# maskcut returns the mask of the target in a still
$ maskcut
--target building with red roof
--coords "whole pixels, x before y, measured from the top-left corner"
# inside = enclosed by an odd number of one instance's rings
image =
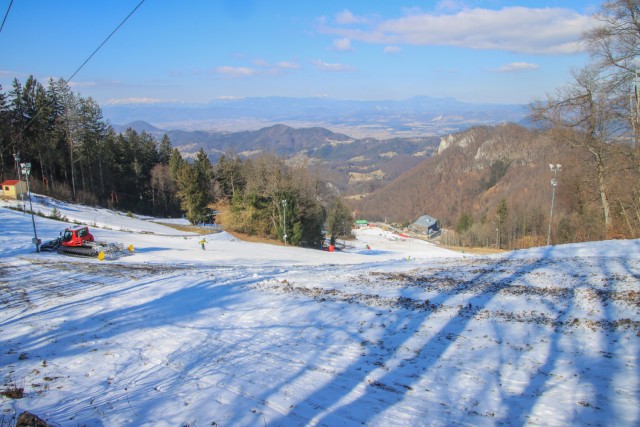
[[[18,199],[21,194],[27,194],[27,186],[26,182],[17,180],[4,180],[0,185],[2,192],[2,197],[16,199]]]

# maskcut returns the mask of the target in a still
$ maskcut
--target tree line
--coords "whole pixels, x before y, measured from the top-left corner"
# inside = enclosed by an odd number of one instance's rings
[[[149,214],[175,215],[179,213],[179,205],[173,200],[156,199],[157,190],[152,179],[154,167],[168,163],[172,150],[170,140],[165,136],[159,143],[148,133],[138,133],[131,129],[117,134],[103,117],[100,106],[91,98],[86,98],[74,93],[64,80],[49,80],[45,86],[31,76],[23,83],[14,78],[11,89],[6,93],[0,86],[0,178],[5,179],[17,179],[19,175],[18,162],[31,162],[31,186],[34,192],[90,205],[100,205]]]
[[[595,16],[596,26],[582,35],[582,42],[590,56],[590,61],[584,66],[571,72],[571,80],[551,94],[531,104],[531,118],[541,135],[554,143],[553,158],[549,158],[548,178],[557,177],[561,191],[556,202],[556,215],[552,210],[545,212],[531,208],[532,203],[518,203],[519,194],[514,194],[512,200],[501,199],[492,217],[475,218],[467,211],[458,212],[457,220],[452,225],[456,232],[453,238],[457,243],[482,246],[489,245],[512,249],[537,245],[618,238],[640,238],[640,88],[639,84],[640,32],[640,2],[636,0],[614,0],[605,2]],[[499,164],[491,172],[492,177],[500,175],[504,164]]]
[[[575,185],[575,191],[579,193],[586,187],[595,189],[599,215],[598,221],[604,238],[632,236],[636,238],[640,219],[640,92],[638,75],[640,51],[640,2],[636,0],[616,0],[603,3],[599,13],[595,15],[597,25],[583,35],[582,40],[591,58],[588,64],[581,68],[573,71],[571,81],[545,99],[533,103],[531,107],[533,119],[547,130],[548,135],[560,144],[571,149],[576,157],[586,169],[586,173]],[[580,214],[578,205],[575,214]]]
[[[20,173],[18,162],[30,162],[32,166],[30,179],[31,191],[65,200],[157,216],[184,216],[193,224],[212,222],[214,212],[227,229],[248,234],[283,240],[295,245],[317,245],[322,241],[325,222],[329,217],[329,235],[335,238],[351,231],[350,214],[343,202],[324,198],[319,193],[319,180],[302,165],[290,166],[282,159],[268,154],[246,161],[233,154],[222,156],[214,166],[201,148],[194,159],[184,159],[165,134],[159,141],[146,132],[139,133],[132,129],[117,133],[103,117],[99,105],[91,98],[85,98],[73,92],[64,80],[49,80],[46,87],[31,76],[23,83],[15,79],[8,94],[0,86],[0,179],[17,179]]]
[[[288,241],[297,244],[317,244],[324,223],[328,225],[330,234],[337,236],[345,230],[349,209],[340,201],[324,199],[319,190],[318,177],[305,167],[288,165],[283,159],[268,155],[244,160],[233,154],[225,155],[213,166],[202,149],[193,159],[184,159],[166,136],[158,142],[149,134],[132,130],[117,134],[104,118],[97,103],[72,92],[64,80],[49,80],[45,86],[30,77],[23,83],[15,79],[7,93],[0,86],[0,179],[17,178],[16,155],[32,164],[31,188],[36,192],[86,204],[99,205],[159,216],[185,216],[194,223],[209,221],[213,209],[229,229]],[[510,198],[498,191],[514,166],[509,158],[491,163],[486,175],[474,170],[477,178],[467,183],[474,188],[451,187],[448,202],[437,200],[442,207],[441,216],[451,217],[446,226],[456,229],[459,238],[468,242],[509,248],[543,244],[550,235],[553,243],[621,237],[638,237],[640,228],[640,93],[638,70],[640,51],[640,6],[638,0],[615,0],[605,3],[595,16],[599,24],[584,35],[583,42],[592,58],[584,67],[573,72],[571,81],[544,99],[531,104],[531,116],[539,133],[554,145],[547,155],[549,163],[563,163],[557,212],[552,221],[545,201]],[[480,201],[492,208],[474,212],[464,194],[483,191]],[[400,208],[386,195],[376,203],[381,217]],[[402,200],[413,205],[419,197],[417,186],[402,193]],[[524,187],[519,192],[519,198],[541,197]],[[454,165],[461,160],[450,155],[445,160]],[[444,183],[452,174],[442,172],[439,180]],[[443,170],[450,171],[453,167],[442,164]]]

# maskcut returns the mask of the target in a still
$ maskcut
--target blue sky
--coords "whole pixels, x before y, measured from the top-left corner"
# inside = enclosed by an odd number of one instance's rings
[[[453,98],[476,103],[529,103],[569,81],[570,69],[583,65],[589,59],[579,48],[579,35],[591,25],[591,15],[599,10],[601,1],[585,0],[475,0],[403,1],[369,0],[356,1],[200,0],[187,1],[147,0],[70,82],[76,91],[103,104],[171,102],[204,103],[220,98],[263,96],[326,97],[357,100],[405,99],[418,95]],[[90,1],[82,0],[15,0],[0,34],[0,82],[7,93],[14,78],[24,81],[30,73],[43,83],[52,77],[67,79],[141,1],[135,0]],[[10,0],[0,0],[1,17],[5,16]]]

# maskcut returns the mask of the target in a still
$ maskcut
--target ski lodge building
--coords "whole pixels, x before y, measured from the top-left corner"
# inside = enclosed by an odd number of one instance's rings
[[[414,233],[426,234],[430,237],[436,237],[440,232],[440,226],[438,220],[428,215],[422,215],[421,217],[408,227]]]

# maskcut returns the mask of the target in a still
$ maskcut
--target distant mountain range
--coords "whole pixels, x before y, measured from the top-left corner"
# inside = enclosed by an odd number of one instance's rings
[[[433,155],[440,140],[436,137],[393,138],[384,140],[373,138],[355,138],[319,127],[305,128],[294,128],[280,124],[250,131],[231,132],[170,130],[165,131],[142,121],[136,121],[123,126],[114,126],[116,131],[121,132],[128,128],[149,133],[159,140],[165,134],[170,138],[173,147],[178,149],[184,158],[193,158],[201,148],[214,164],[223,154],[230,153],[238,154],[243,158],[250,158],[263,153],[272,154],[285,158],[289,162],[301,162],[314,169],[322,176],[322,180],[334,186],[336,191],[354,194],[367,193],[391,181],[407,170]]]
[[[508,122],[520,122],[526,118],[527,110],[524,105],[484,104],[475,104],[458,101],[452,98],[436,98],[425,96],[418,96],[405,100],[355,101],[320,98],[264,97],[216,100],[206,104],[188,104],[176,103],[109,105],[102,106],[104,117],[114,124],[122,124],[142,120],[161,128],[170,129],[235,131],[260,128],[279,123],[283,123],[296,127],[323,127],[339,132],[345,132],[351,135],[384,137],[399,136],[432,136],[460,131],[475,125],[490,125]]]
[[[127,123],[113,126],[118,132],[130,127],[139,132],[146,131],[159,139],[166,133],[185,158],[191,158],[202,148],[213,163],[224,153],[237,153],[244,159],[264,153],[274,154],[293,162],[301,162],[314,170],[330,190],[356,199],[369,195],[358,207],[373,219],[381,216],[380,207],[393,205],[399,220],[416,217],[425,212],[450,222],[451,206],[459,202],[477,204],[476,195],[483,192],[481,182],[494,163],[478,165],[472,152],[464,162],[467,155],[444,149],[448,141],[483,140],[482,149],[511,165],[509,171],[518,169],[512,163],[520,154],[507,155],[515,141],[539,141],[524,128],[504,123],[527,123],[527,109],[521,105],[470,104],[447,98],[441,99],[423,96],[401,101],[345,101],[323,98],[291,98],[273,97],[220,100],[203,105],[168,104],[105,106],[102,113],[113,123]],[[473,196],[460,193],[463,181]],[[451,165],[466,164],[461,172]],[[490,145],[494,137],[502,143]],[[468,176],[464,175],[470,170],[475,172]],[[517,151],[527,149],[518,145]]]

